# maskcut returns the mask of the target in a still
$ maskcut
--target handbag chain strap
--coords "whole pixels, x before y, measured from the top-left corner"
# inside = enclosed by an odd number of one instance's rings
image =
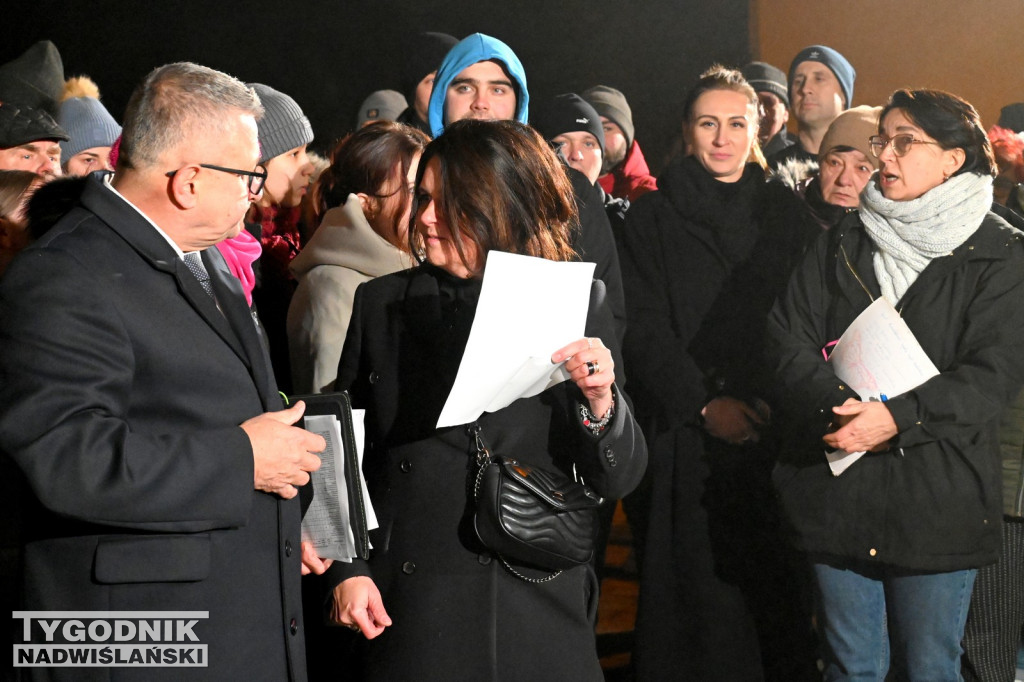
[[[475,442],[476,452],[475,457],[477,468],[474,486],[474,500],[478,499],[484,473],[487,468],[495,463],[489,450],[484,443],[481,435],[482,429],[478,422],[473,424],[472,431]],[[516,570],[500,553],[492,551],[501,562],[507,571],[516,577],[528,583],[540,584],[548,582],[558,577],[563,571],[559,570],[540,578],[529,577]]]

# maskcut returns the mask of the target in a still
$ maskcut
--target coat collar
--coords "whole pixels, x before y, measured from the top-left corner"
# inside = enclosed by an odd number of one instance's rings
[[[202,259],[210,275],[212,285],[220,307],[210,297],[171,246],[149,223],[138,210],[104,186],[102,173],[90,176],[83,190],[81,203],[120,237],[156,270],[175,278],[181,295],[232,349],[249,370],[266,404],[272,404],[276,396],[276,388],[252,318],[239,283],[230,273],[223,258],[215,248],[206,249],[202,254]]]

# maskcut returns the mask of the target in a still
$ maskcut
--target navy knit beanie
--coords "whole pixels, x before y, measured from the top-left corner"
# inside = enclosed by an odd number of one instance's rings
[[[787,76],[791,87],[792,87],[794,73],[798,65],[806,61],[813,61],[821,63],[828,67],[837,78],[844,95],[845,103],[845,108],[849,108],[852,104],[856,74],[855,70],[842,54],[832,48],[821,45],[812,45],[799,52],[792,62]]]

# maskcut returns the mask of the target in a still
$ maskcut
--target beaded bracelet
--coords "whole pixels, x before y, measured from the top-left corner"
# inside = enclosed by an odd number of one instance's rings
[[[584,426],[589,429],[592,434],[596,436],[600,434],[608,425],[614,414],[615,409],[614,398],[612,403],[603,418],[599,419],[589,410],[588,406],[582,403],[579,404],[581,420]]]

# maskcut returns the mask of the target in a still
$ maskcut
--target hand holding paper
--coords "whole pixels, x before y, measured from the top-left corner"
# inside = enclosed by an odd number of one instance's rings
[[[834,422],[839,426],[836,430],[826,435],[823,439],[828,446],[848,452],[860,452],[884,450],[888,441],[897,435],[898,431],[891,414],[883,402],[870,401],[863,402],[850,398],[842,405],[833,408]]]
[[[494,412],[519,398],[532,396],[567,379],[568,373],[551,363],[550,354],[571,340],[581,338],[584,332],[594,268],[594,263],[559,262],[491,250],[488,254],[482,287],[473,324],[455,382],[437,423],[438,428],[472,422],[484,412]]]
[[[847,384],[856,394],[870,402],[848,400],[844,405],[833,410],[837,417],[833,422],[841,426],[824,438],[825,443],[836,450],[825,453],[833,474],[838,476],[867,451],[897,435],[895,423],[881,399],[883,395],[897,396],[913,389],[939,372],[898,313],[884,298],[878,298],[853,321],[836,344],[828,361],[833,366],[836,376]]]

